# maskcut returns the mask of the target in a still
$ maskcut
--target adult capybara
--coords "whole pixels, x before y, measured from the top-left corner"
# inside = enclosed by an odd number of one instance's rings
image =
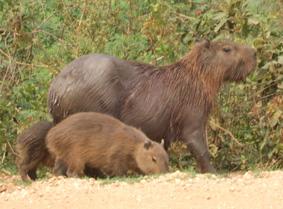
[[[113,117],[99,113],[90,112],[86,113],[78,113],[70,116],[58,124],[49,131],[46,138],[47,147],[50,152],[55,158],[54,173],[60,172],[60,166],[62,162],[67,168],[67,176],[71,177],[78,176],[83,176],[85,167],[86,166],[97,169],[107,176],[120,176],[125,175],[130,172],[141,174],[153,174],[167,172],[169,164],[168,156],[162,145],[152,141],[145,136],[145,134],[133,127],[128,126]]]
[[[45,138],[48,130],[52,128],[52,123],[45,121],[41,121],[36,123],[19,135],[16,141],[16,150],[18,155],[17,160],[17,164],[21,178],[24,180],[30,179],[34,180],[37,178],[36,171],[39,165],[42,164],[52,168],[54,160],[49,154],[45,144]]]
[[[205,130],[212,103],[224,81],[241,81],[256,67],[256,54],[255,50],[247,46],[225,41],[205,41],[196,44],[188,54],[174,64],[158,67],[151,65],[129,61],[121,60],[117,58],[105,55],[93,54],[80,57],[69,64],[59,73],[50,86],[48,102],[49,110],[56,124],[73,113],[90,111],[106,113],[116,117],[127,124],[140,128],[149,138],[160,141],[163,137],[167,148],[173,139],[180,139],[184,141],[195,158],[202,172],[211,172],[215,171],[209,160],[209,153],[205,137]]]

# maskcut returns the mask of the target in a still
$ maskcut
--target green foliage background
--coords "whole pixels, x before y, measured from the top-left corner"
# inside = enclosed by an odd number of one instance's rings
[[[208,129],[208,139],[213,161],[218,169],[233,170],[256,168],[283,168],[283,162],[283,50],[283,18],[282,13],[283,1],[275,0],[266,1],[262,0],[120,0],[37,0],[0,0],[0,161],[2,169],[13,165],[14,153],[13,148],[17,134],[34,122],[43,119],[50,118],[47,112],[47,92],[51,80],[68,62],[84,54],[93,52],[110,54],[125,59],[137,60],[158,65],[168,64],[174,62],[183,56],[198,39],[204,38],[211,39],[230,39],[240,43],[249,44],[257,49],[258,59],[258,69],[243,83],[225,85],[221,93],[217,99]],[[184,168],[194,163],[186,152],[182,152],[182,146],[173,145],[171,160],[176,167]]]

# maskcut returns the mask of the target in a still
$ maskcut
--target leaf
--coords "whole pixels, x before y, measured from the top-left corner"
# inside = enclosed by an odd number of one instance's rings
[[[216,14],[213,16],[214,21],[215,20],[220,20],[227,19],[227,17],[226,13],[222,12],[220,12]]]
[[[267,144],[269,139],[268,135],[269,137],[269,130],[266,130],[264,138],[260,145],[260,151],[263,151],[264,148]]]
[[[279,121],[283,113],[281,110],[277,110],[272,116],[270,123],[271,128],[272,128],[279,123]]]
[[[249,17],[248,22],[249,24],[253,25],[257,25],[261,22],[256,19],[250,18]]]
[[[268,62],[261,68],[265,70],[269,69],[269,68],[272,63],[270,62]]]
[[[278,63],[282,64],[283,66],[283,56],[279,56],[278,59]]]
[[[212,116],[209,123],[210,128],[214,131],[218,130],[217,129],[216,122],[214,118]]]
[[[216,27],[215,26],[214,32],[219,32],[220,29],[224,26],[227,21],[227,18],[224,18],[221,20],[220,21]]]
[[[277,85],[277,86],[279,89],[283,89],[283,82],[282,82]]]
[[[261,37],[257,38],[253,41],[254,46],[257,48],[261,47],[265,44],[265,40]]]

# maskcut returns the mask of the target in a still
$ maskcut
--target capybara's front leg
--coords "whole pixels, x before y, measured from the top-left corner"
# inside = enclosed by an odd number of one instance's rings
[[[64,162],[64,161],[59,158],[56,158],[53,170],[54,175],[57,176],[66,176],[67,168],[67,166]]]
[[[193,130],[191,128],[189,129],[185,129],[183,132],[183,139],[187,146],[189,150],[192,154],[196,160],[199,168],[202,173],[211,172],[209,173],[214,173],[216,172],[215,168],[211,165],[210,160],[210,156],[204,132],[206,130],[203,128],[201,128]]]
[[[68,163],[68,168],[66,173],[68,177],[80,177],[84,176],[84,166],[85,168],[84,164],[78,161],[75,161],[71,162],[69,165]]]

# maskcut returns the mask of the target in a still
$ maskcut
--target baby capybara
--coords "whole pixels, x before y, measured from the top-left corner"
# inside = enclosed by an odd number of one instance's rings
[[[41,121],[36,123],[19,135],[16,142],[16,150],[18,155],[17,160],[17,164],[21,178],[24,180],[30,179],[34,180],[37,178],[36,173],[37,168],[41,164],[45,165],[49,167],[53,166],[54,160],[49,154],[46,147],[45,142],[45,138],[48,131],[52,127],[52,123],[45,121]]]
[[[61,174],[60,168],[62,164],[67,167],[67,176],[72,177],[83,176],[85,167],[86,166],[97,169],[107,176],[121,176],[126,175],[130,172],[141,174],[152,174],[168,172],[168,156],[165,150],[161,144],[152,141],[148,138],[140,131],[135,128],[126,125],[114,118],[105,114],[90,112],[73,114],[58,124],[49,131],[46,138],[47,147],[51,154],[55,156],[54,174]]]

